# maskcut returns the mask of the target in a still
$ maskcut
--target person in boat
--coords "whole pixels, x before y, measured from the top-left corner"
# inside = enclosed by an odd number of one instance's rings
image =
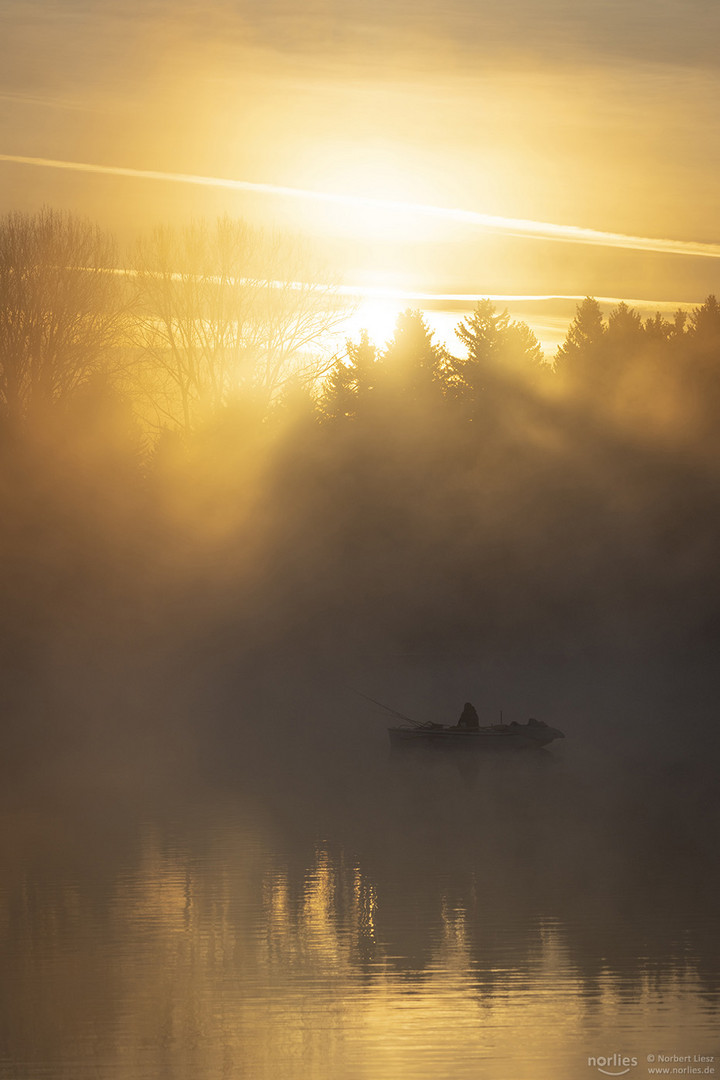
[[[479,729],[479,718],[476,710],[470,702],[465,702],[462,712],[456,727],[467,730],[475,730]]]

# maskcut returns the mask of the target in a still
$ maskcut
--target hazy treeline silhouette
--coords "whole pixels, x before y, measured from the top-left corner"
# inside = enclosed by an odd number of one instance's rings
[[[713,641],[720,598],[716,562],[720,531],[717,454],[720,425],[720,307],[713,296],[692,312],[646,320],[622,303],[605,319],[595,299],[583,301],[553,364],[545,360],[533,332],[484,300],[458,325],[455,349],[435,342],[420,312],[406,311],[385,345],[363,336],[332,355],[343,306],[298,240],[268,236],[228,219],[153,233],[121,262],[111,238],[89,224],[46,210],[35,217],[13,215],[0,225],[0,494],[4,569],[1,623],[7,670],[4,693],[34,693],[39,670],[67,671],[89,640],[101,666],[116,661],[120,644],[145,665],[201,640],[209,658],[310,647],[350,651],[371,638],[414,648],[523,649],[541,642],[563,649],[609,641],[653,648]],[[78,662],[78,678],[89,680],[87,664]]]

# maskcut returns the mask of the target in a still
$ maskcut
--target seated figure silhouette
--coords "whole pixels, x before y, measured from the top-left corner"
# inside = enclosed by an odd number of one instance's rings
[[[462,712],[457,724],[458,728],[470,730],[475,730],[479,729],[479,718],[474,706],[467,701],[464,705]]]

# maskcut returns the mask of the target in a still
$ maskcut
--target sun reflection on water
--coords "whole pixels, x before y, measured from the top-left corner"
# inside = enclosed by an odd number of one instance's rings
[[[657,964],[648,959],[640,975],[609,963],[597,971],[583,963],[568,927],[558,916],[506,912],[477,885],[464,899],[450,887],[428,908],[422,894],[395,905],[392,868],[373,881],[359,860],[320,845],[302,866],[288,861],[246,829],[226,827],[186,848],[147,831],[137,854],[116,877],[105,908],[74,883],[59,892],[26,885],[18,897],[3,896],[3,949],[7,970],[15,972],[15,1015],[33,1015],[35,1035],[21,1022],[12,1031],[5,1060],[24,1063],[25,1075],[35,1075],[39,1059],[54,1061],[53,1078],[102,1077],[143,1080],[163,1074],[175,1077],[316,1080],[448,1077],[454,1080],[574,1080],[585,1073],[587,1056],[617,1050],[641,1056],[660,1046],[706,1048],[717,1013],[690,962]],[[12,1075],[0,1060],[0,1077]]]

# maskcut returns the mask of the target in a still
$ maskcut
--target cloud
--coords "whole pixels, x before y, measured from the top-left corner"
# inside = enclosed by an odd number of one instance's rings
[[[418,56],[421,42],[424,61],[449,51],[468,68],[484,70],[506,62],[508,54],[537,57],[545,64],[627,61],[718,68],[717,42],[720,37],[720,5],[714,0],[595,0],[515,0],[401,0],[320,0],[301,6],[294,0],[209,0],[205,5],[192,0],[67,0],[61,6],[45,0],[9,0],[5,5],[8,26],[31,24],[36,37],[44,24],[70,44],[89,30],[94,38],[138,50],[149,36],[157,44],[169,33],[174,48],[183,37],[200,49],[216,44],[234,50],[253,44],[282,53],[331,56],[334,52],[368,66],[394,53]]]

